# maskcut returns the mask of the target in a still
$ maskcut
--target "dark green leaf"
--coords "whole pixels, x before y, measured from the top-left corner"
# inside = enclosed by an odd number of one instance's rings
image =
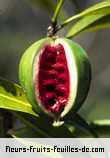
[[[74,125],[72,126],[77,129],[82,131],[89,132],[93,137],[97,138],[98,136],[95,130],[91,127],[89,123],[77,113],[76,114],[67,116],[65,118],[65,125],[72,125],[70,126]]]
[[[66,137],[73,137],[73,133],[69,130],[68,129],[68,128],[64,126],[66,125],[58,126],[60,127],[55,127],[52,125],[52,121],[50,120],[51,118],[50,119],[42,116],[40,117],[34,117],[27,114],[19,113],[17,112],[16,114],[14,111],[15,116],[16,116],[28,127],[34,130],[40,134],[43,136],[41,137],[59,137],[57,138]]]
[[[25,128],[22,128],[18,130],[9,130],[8,134],[12,136],[13,138],[13,135],[19,138],[38,138],[43,136],[41,135],[31,128],[27,127],[23,127]]]
[[[49,133],[46,131],[45,130],[44,125],[48,125],[44,119],[43,121],[41,117],[35,117],[31,115],[25,113],[25,114],[18,112],[13,112],[14,115],[22,121],[22,124],[23,122],[26,126],[26,127],[31,129],[36,132],[37,135],[40,135],[40,137],[50,137]]]
[[[16,84],[15,84],[11,82],[0,78],[0,108],[6,109],[9,110],[18,111],[31,114],[32,115],[37,116],[37,115],[32,109],[32,107],[28,102],[25,96],[25,94],[21,87]]]
[[[45,116],[38,117],[38,115],[32,110],[32,106],[30,105],[26,99],[25,95],[21,87],[11,82],[1,79],[0,80],[0,108],[6,109],[9,110],[16,111],[15,115],[19,118],[29,127],[33,129],[38,132],[38,133],[42,135],[42,137],[68,137],[72,136],[72,135],[69,130],[65,127],[63,126],[57,127],[53,127],[52,124],[52,118],[51,121],[49,119],[44,117]],[[17,111],[22,113],[17,114]],[[29,114],[27,117],[26,113]],[[50,121],[50,123],[48,122]]]

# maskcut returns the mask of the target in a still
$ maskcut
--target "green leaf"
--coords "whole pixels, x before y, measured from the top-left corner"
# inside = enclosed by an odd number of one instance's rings
[[[72,137],[73,135],[67,128],[62,125],[63,126],[57,127],[53,127],[52,125],[52,121],[53,121],[50,117],[50,121],[48,117],[46,118],[42,113],[42,116],[40,117],[32,110],[32,106],[30,105],[26,99],[25,95],[21,87],[16,84],[13,83],[3,79],[0,79],[0,108],[6,109],[8,110],[12,110],[15,115],[22,120],[27,127],[31,128],[37,132],[43,136],[41,137]],[[21,112],[21,114],[17,114],[17,112]]]
[[[86,28],[90,27],[90,25],[94,23],[94,22],[98,20],[104,16],[103,14],[99,14],[97,15],[93,15],[87,16],[82,19],[75,24],[69,31],[67,35],[68,38],[70,38],[76,35],[82,31],[86,30]]]
[[[87,28],[83,28],[85,29],[81,31],[84,32],[89,32],[96,31],[104,29],[110,28],[110,15],[109,15],[102,17],[102,18],[88,26]]]
[[[71,20],[72,21],[77,19],[82,18],[89,15],[94,14],[98,14],[103,12],[108,13],[109,11],[110,5],[110,1],[104,1],[99,3],[98,3],[92,6],[87,9],[86,9],[80,13],[69,18],[70,19],[64,20],[66,21],[70,21]]]
[[[43,117],[38,117],[30,116],[30,115],[25,113],[25,114],[18,112],[13,112],[14,115],[22,121],[22,123],[24,123],[25,124],[27,128],[31,129],[36,132],[37,135],[40,135],[40,137],[50,137],[49,133],[45,129],[48,129],[48,122],[46,122],[46,121],[41,118]],[[45,127],[46,125],[46,128]]]
[[[82,131],[83,133],[85,131],[86,134],[87,132],[91,134],[93,137],[97,138],[98,136],[96,132],[90,125],[86,120],[77,113],[73,115],[73,114],[70,115],[65,117],[65,125],[72,125],[70,126],[74,125],[72,126],[78,130]]]
[[[47,118],[42,116],[40,117],[33,117],[35,116],[30,117],[28,114],[18,113],[19,112],[15,113],[14,111],[14,115],[18,117],[26,126],[34,130],[40,134],[43,136],[41,137],[55,137],[59,138],[64,137],[73,137],[73,133],[69,130],[67,129],[69,128],[65,127],[65,125],[60,126],[56,127],[55,128],[52,124],[52,121]]]
[[[99,3],[88,9],[87,9],[79,14],[74,16],[73,18],[69,19],[67,19],[69,20],[64,22],[68,23],[68,21],[72,21],[72,19],[76,19],[81,18],[76,24],[74,24],[68,32],[67,37],[70,38],[74,36],[82,31],[86,30],[86,28],[90,27],[92,24],[91,30],[92,28],[92,27],[96,26],[96,25],[95,21],[96,22],[99,20],[103,19],[102,21],[104,21],[104,20],[104,16],[106,20],[106,16],[110,14],[110,1],[105,1],[100,3]],[[106,28],[108,25],[108,21],[105,26]],[[103,27],[104,29],[104,24]]]
[[[21,87],[16,84],[15,84],[11,82],[0,78],[0,108],[6,109],[9,110],[18,111],[31,114],[31,115],[38,116],[32,109],[32,107],[28,102],[25,96],[25,94]]]

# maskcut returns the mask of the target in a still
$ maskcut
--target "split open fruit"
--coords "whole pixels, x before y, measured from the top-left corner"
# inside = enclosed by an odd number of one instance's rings
[[[76,43],[68,39],[64,38],[58,38],[54,39],[49,37],[40,40],[33,44],[26,50],[21,59],[19,67],[19,76],[20,82],[24,89],[26,93],[27,97],[29,101],[32,105],[35,110],[35,111],[40,113],[42,111],[55,118],[55,117],[59,117],[61,118],[65,116],[68,112],[72,110],[73,112],[75,111],[81,106],[85,99],[87,95],[90,84],[91,76],[91,69],[90,64],[88,60],[88,58],[84,50]]]

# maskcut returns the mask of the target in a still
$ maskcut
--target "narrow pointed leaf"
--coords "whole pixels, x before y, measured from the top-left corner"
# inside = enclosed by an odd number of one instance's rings
[[[47,118],[39,117],[31,117],[27,114],[19,113],[14,112],[14,115],[18,117],[26,126],[36,131],[40,134],[43,136],[41,137],[55,137],[59,138],[64,137],[73,137],[73,133],[69,130],[63,125],[58,127],[54,127],[51,122],[52,121]]]
[[[15,84],[11,82],[0,78],[0,108],[6,109],[9,110],[18,111],[31,114],[32,115],[37,116],[37,115],[32,109],[32,107],[28,102],[25,96],[25,94],[21,87],[16,84]]]
[[[68,38],[70,38],[78,34],[83,31],[83,32],[87,29],[85,28],[90,28],[91,24],[93,26],[92,24],[105,16],[105,14],[100,14],[96,15],[93,15],[87,16],[82,19],[75,24],[69,31],[67,35]]]
[[[28,114],[25,113],[25,114],[18,112],[13,112],[14,115],[22,121],[22,123],[24,123],[25,124],[27,128],[31,129],[36,132],[36,134],[40,135],[40,137],[50,137],[49,133],[45,129],[47,129],[47,125],[48,125],[46,121],[45,123],[44,119],[43,121],[41,117],[33,117],[35,116],[32,117]],[[45,127],[46,125],[46,128]]]
[[[92,6],[87,9],[86,9],[80,13],[73,16],[64,21],[64,24],[68,22],[71,22],[80,18],[82,18],[89,15],[95,14],[99,14],[103,12],[108,13],[109,11],[110,5],[110,1],[104,1],[99,3],[98,3]]]
[[[96,27],[97,24],[99,28],[103,27],[104,28],[104,18],[105,18],[106,24],[105,23],[105,28],[109,26],[108,24],[109,20],[109,18],[107,22],[107,16],[110,15],[110,1],[105,1],[103,2],[102,2],[98,4],[93,7],[91,7],[95,9],[92,10],[91,8],[89,9],[88,9],[77,15],[75,16],[78,16],[74,19],[80,18],[78,17],[82,18],[72,26],[68,32],[67,37],[70,38],[83,31],[86,31],[87,27],[88,28],[92,30],[92,27]],[[99,26],[98,21],[100,22],[99,23],[102,23],[99,20],[101,20],[103,21],[103,26],[100,25],[100,26]],[[96,7],[97,6],[99,7]]]
[[[82,32],[91,32],[100,30],[105,29],[110,29],[110,15],[106,16],[103,17],[97,21],[93,23],[83,30]]]
[[[86,30],[86,28],[97,20],[101,18],[103,15],[99,15],[101,14],[97,15],[98,16],[94,15],[88,16],[82,19],[75,24],[69,31],[67,35],[68,38],[70,38],[76,35],[82,31],[84,31],[85,28]]]
[[[98,126],[109,126],[110,128],[110,119],[105,119],[101,120],[95,120],[91,123]]]
[[[101,13],[104,12],[108,12],[109,10],[110,5],[110,1],[106,1],[106,0],[105,1],[98,3],[92,6],[87,9],[86,9],[80,13],[78,14],[80,15],[76,15],[80,18],[81,18],[88,15],[93,14]]]
[[[76,114],[69,116],[67,116],[67,119],[65,116],[65,124],[70,125],[72,125],[77,128],[83,131],[84,131],[84,130],[89,132],[93,137],[97,138],[98,136],[96,132],[85,119],[83,119],[80,115],[76,113]]]
[[[19,138],[38,138],[43,136],[39,134],[39,133],[32,129],[28,127],[23,127],[25,128],[21,128],[17,130],[9,130],[8,133],[9,135],[13,136],[13,135]]]

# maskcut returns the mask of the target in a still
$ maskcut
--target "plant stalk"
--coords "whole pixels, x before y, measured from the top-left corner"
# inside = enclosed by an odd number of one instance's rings
[[[55,23],[57,23],[57,19],[60,11],[63,5],[64,1],[65,0],[59,0],[56,7],[54,14],[51,21],[52,21],[53,25]]]

